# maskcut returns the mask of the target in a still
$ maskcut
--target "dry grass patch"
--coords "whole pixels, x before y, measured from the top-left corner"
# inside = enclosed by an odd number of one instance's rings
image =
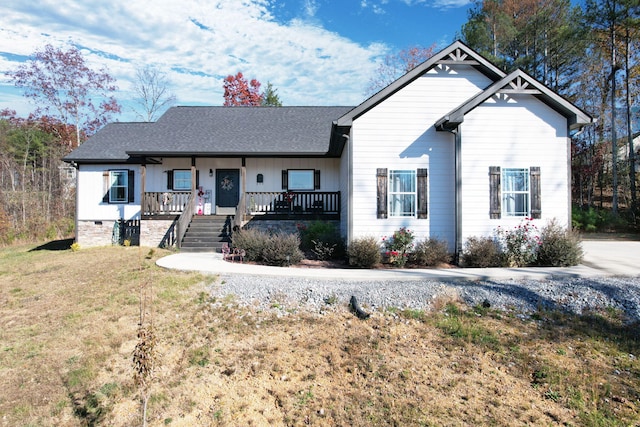
[[[154,326],[157,339],[158,362],[149,400],[150,425],[191,426],[401,425],[406,426],[455,425],[557,425],[615,426],[639,423],[640,349],[637,325],[628,325],[613,311],[579,317],[544,312],[528,320],[483,308],[470,308],[456,302],[455,296],[444,296],[433,312],[394,310],[373,313],[367,321],[360,320],[348,311],[347,302],[333,302],[338,308],[323,315],[308,313],[302,308],[282,317],[279,310],[260,311],[238,305],[232,295],[216,301],[206,290],[217,278],[157,269],[153,262],[166,251],[122,247],[60,252],[34,251],[24,247],[0,251],[0,321],[5,326],[0,332],[0,425],[101,425],[120,426],[141,425],[140,398],[134,385],[131,357],[135,345],[139,308],[138,290],[141,283],[152,285]]]

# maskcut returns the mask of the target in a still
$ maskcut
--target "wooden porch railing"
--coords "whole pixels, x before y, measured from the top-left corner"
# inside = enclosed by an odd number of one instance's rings
[[[142,216],[165,215],[178,215],[182,213],[193,195],[191,192],[145,192],[143,196],[142,211]]]
[[[317,215],[324,214],[339,215],[340,209],[340,192],[246,192],[244,198],[245,212],[250,215],[263,214],[283,214],[308,215]]]
[[[176,244],[177,248],[181,248],[181,244],[182,240],[191,221],[194,215],[195,211],[195,202],[196,192],[194,191],[189,193],[189,197],[185,205],[183,210],[178,219],[176,225]]]

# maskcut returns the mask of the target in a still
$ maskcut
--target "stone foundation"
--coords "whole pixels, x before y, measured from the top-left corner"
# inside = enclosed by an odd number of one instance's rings
[[[112,245],[112,240],[114,225],[116,221],[112,220],[105,220],[103,221],[78,221],[76,233],[78,244],[82,247],[103,246]]]
[[[175,220],[142,220],[140,227],[140,246],[157,247],[165,247],[174,246],[176,238]]]

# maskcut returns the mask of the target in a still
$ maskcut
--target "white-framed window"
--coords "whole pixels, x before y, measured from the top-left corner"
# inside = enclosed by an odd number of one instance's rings
[[[128,203],[129,185],[128,179],[129,171],[127,170],[110,170],[109,173],[109,180],[110,184],[109,189],[109,203]]]
[[[417,189],[416,181],[416,170],[389,170],[389,217],[416,217],[416,212]]]
[[[530,216],[530,203],[531,199],[530,188],[530,173],[529,168],[503,168],[501,180],[502,184],[502,215],[509,217],[525,217]]]
[[[191,184],[192,180],[191,175],[191,170],[173,170],[173,190],[180,191],[186,191],[191,190]]]

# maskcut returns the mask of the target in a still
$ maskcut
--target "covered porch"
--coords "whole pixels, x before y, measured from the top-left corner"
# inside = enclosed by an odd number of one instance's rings
[[[287,218],[285,219],[299,218],[320,217],[324,219],[340,219],[341,192],[306,192],[302,191],[290,192],[244,192],[236,209],[236,216],[242,216],[244,221],[251,217],[257,219],[263,215],[270,219]],[[188,192],[180,191],[144,192],[142,196],[142,219],[151,219],[163,217],[178,217],[188,211],[192,216],[198,213],[197,208],[199,204],[197,190]]]

